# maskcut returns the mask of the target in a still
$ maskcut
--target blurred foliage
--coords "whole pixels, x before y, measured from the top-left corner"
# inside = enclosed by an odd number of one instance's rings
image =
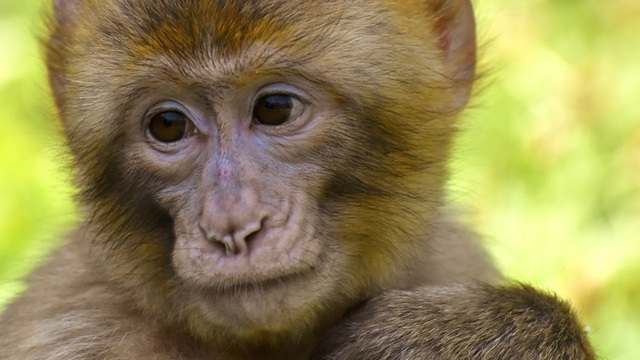
[[[37,38],[45,30],[42,21],[43,1],[39,0],[0,1],[0,42],[4,50],[0,53],[0,134],[0,216],[0,308],[17,291],[21,290],[23,285],[18,279],[31,269],[33,265],[61,236],[62,228],[73,219],[73,208],[70,196],[71,192],[60,156],[63,152],[52,105],[46,83],[46,75],[41,59]]]
[[[596,349],[604,359],[632,360],[640,358],[640,240],[640,143],[640,111],[636,105],[640,87],[640,3],[635,0],[477,0],[485,75],[479,95],[462,126],[463,131],[456,150],[450,193],[453,200],[475,210],[467,220],[484,235],[502,269],[511,277],[557,292],[572,302],[590,329]],[[57,240],[75,217],[63,151],[36,39],[44,30],[41,20],[43,0],[1,1],[0,6],[0,105],[0,248],[0,307],[23,286],[19,280]]]
[[[580,1],[560,0],[477,0],[479,21],[484,44],[483,59],[487,74],[475,108],[470,111],[457,149],[450,194],[454,200],[468,204],[477,211],[468,219],[483,235],[504,272],[514,279],[523,280],[553,291],[570,300],[591,329],[591,335],[598,352],[606,359],[640,359],[640,353],[640,237],[640,111],[636,105],[640,87],[640,2],[633,0],[584,0]]]

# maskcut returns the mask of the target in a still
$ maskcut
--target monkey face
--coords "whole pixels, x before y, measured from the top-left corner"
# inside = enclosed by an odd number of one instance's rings
[[[226,76],[213,69],[199,77],[202,86],[192,94],[186,87],[161,85],[144,96],[134,118],[140,124],[132,124],[133,131],[127,133],[128,153],[137,154],[130,167],[151,175],[160,184],[150,196],[172,219],[174,236],[169,266],[175,271],[175,278],[206,314],[234,324],[259,321],[276,321],[282,310],[297,309],[327,286],[320,275],[338,261],[322,248],[328,244],[321,230],[323,220],[320,215],[324,186],[331,175],[326,167],[341,165],[339,161],[326,165],[325,154],[331,151],[326,141],[334,131],[344,132],[346,119],[332,95],[298,78],[271,75],[239,80],[238,75]]]
[[[318,166],[291,166],[291,160],[305,162],[314,140],[329,129],[329,123],[319,124],[319,108],[332,108],[317,97],[312,100],[306,91],[283,83],[258,86],[252,82],[248,90],[232,85],[222,94],[201,93],[204,101],[181,99],[182,90],[176,91],[171,99],[152,106],[144,117],[144,138],[133,140],[136,145],[136,153],[144,154],[139,164],[162,179],[171,178],[171,183],[153,196],[173,219],[176,241],[172,259],[178,274],[184,279],[200,286],[223,290],[274,281],[308,271],[316,265],[320,251],[316,237],[317,204],[310,189],[319,180],[308,177],[310,173],[318,174]]]
[[[423,29],[425,16],[436,18],[421,1],[421,16],[413,16],[415,8],[394,2],[322,2],[300,12],[301,1],[168,1],[115,0],[74,3],[65,15],[54,19],[52,39],[47,48],[50,77],[82,189],[79,200],[88,210],[87,229],[104,260],[105,276],[147,303],[150,292],[176,310],[171,315],[203,334],[214,326],[246,333],[300,329],[285,324],[296,322],[315,327],[397,277],[428,232],[430,217],[440,198],[453,119],[465,103],[473,76],[474,54],[454,41],[471,36],[444,25]]]

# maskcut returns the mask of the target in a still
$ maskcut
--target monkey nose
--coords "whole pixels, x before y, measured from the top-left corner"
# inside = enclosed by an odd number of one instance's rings
[[[259,233],[262,228],[262,221],[253,221],[241,227],[233,228],[229,228],[225,231],[216,231],[215,226],[211,226],[211,223],[207,224],[206,222],[200,224],[200,228],[208,241],[221,251],[224,251],[226,256],[245,255],[249,253],[249,245],[252,239]]]
[[[262,232],[267,220],[271,213],[259,200],[257,191],[249,187],[224,189],[227,191],[215,191],[210,194],[204,200],[199,226],[206,240],[213,245],[213,251],[218,251],[227,256],[247,255],[251,250],[251,244],[258,234]]]

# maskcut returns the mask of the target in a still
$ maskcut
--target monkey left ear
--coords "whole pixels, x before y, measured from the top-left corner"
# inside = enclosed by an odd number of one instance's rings
[[[79,11],[79,5],[77,0],[53,0],[53,11],[56,22],[64,24],[72,22]]]
[[[64,104],[63,94],[66,81],[64,77],[64,44],[66,43],[64,34],[76,20],[80,13],[82,1],[76,0],[54,0],[50,21],[50,34],[45,43],[46,55],[50,83],[53,93],[54,99],[59,109],[62,109]]]
[[[438,37],[438,44],[444,55],[446,74],[455,84],[456,105],[463,107],[468,101],[476,73],[476,45],[475,20],[472,6],[470,0],[430,0],[429,4],[435,17],[433,30]]]

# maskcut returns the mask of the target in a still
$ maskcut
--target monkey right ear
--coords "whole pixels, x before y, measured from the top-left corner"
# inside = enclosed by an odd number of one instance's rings
[[[476,46],[475,19],[473,9],[470,0],[432,0],[428,3],[436,17],[433,27],[435,33],[438,37],[438,44],[444,56],[446,75],[454,81],[456,105],[462,108],[468,101],[476,74]]]
[[[429,34],[441,57],[443,64],[442,72],[451,82],[451,90],[454,97],[454,108],[459,110],[465,106],[470,96],[472,86],[475,79],[476,61],[476,40],[474,12],[470,0],[387,0],[399,12],[405,16],[415,20],[413,25],[419,27],[415,30],[419,34]]]
[[[441,56],[442,64],[442,74],[451,80],[451,90],[454,97],[454,108],[460,110],[465,106],[469,98],[476,74],[476,46],[475,20],[471,0],[387,0],[400,14],[414,20],[412,25],[418,28],[413,30],[420,34],[429,34],[434,45]]]

